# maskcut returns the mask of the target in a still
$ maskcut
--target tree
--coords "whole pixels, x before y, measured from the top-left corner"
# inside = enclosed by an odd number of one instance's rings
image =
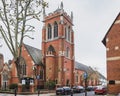
[[[34,26],[32,26],[29,22],[34,19],[40,20],[40,15],[43,10],[43,12],[45,11],[45,7],[47,7],[47,3],[45,1],[41,0],[0,0],[0,32],[11,53],[13,55],[17,69],[18,76],[20,79],[19,68],[19,63],[21,59],[22,46],[24,38],[26,37],[33,38],[28,35],[29,32],[34,32]]]

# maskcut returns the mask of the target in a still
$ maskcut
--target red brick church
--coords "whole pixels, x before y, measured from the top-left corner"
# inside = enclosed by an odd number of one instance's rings
[[[53,13],[49,13],[47,16],[44,11],[44,19],[43,23],[44,23],[42,30],[42,50],[39,50],[35,48],[25,44],[23,44],[22,51],[21,65],[20,68],[21,73],[20,75],[22,80],[21,81],[22,84],[27,83],[29,83],[26,81],[30,81],[31,88],[33,85],[36,85],[34,86],[40,85],[40,87],[44,87],[45,82],[54,81],[55,81],[56,85],[63,86],[63,85],[67,85],[72,86],[74,83],[74,67],[75,63],[74,56],[74,33],[72,28],[73,24],[73,16],[72,12],[70,17],[64,10],[63,7],[63,2],[61,2],[60,8],[56,9]],[[12,76],[10,82],[11,83],[19,82],[18,81],[17,75],[16,71],[15,64],[13,64],[11,65],[13,69],[11,71]],[[32,88],[29,89],[33,92],[33,88]],[[19,91],[22,91],[21,87],[20,89],[19,87]]]
[[[62,86],[66,85],[71,86],[76,85],[74,84],[84,85],[83,77],[82,76],[85,71],[91,74],[92,73],[90,80],[89,85],[96,85],[100,82],[99,81],[97,77],[100,77],[96,71],[94,71],[89,67],[84,66],[77,62],[78,63],[75,62],[74,47],[74,40],[73,21],[73,14],[71,11],[71,16],[70,16],[64,11],[63,6],[63,2],[61,2],[60,8],[56,9],[53,13],[49,13],[48,15],[45,14],[45,10],[43,13],[44,18],[43,22],[44,24],[42,30],[42,50],[35,48],[26,44],[23,44],[22,49],[22,56],[20,64],[20,75],[21,81],[19,84],[18,76],[17,77],[16,67],[13,61],[9,65],[9,67],[5,67],[10,71],[7,73],[11,74],[7,79],[6,85],[7,83],[7,85],[11,84],[16,83],[18,84],[18,90],[19,92],[27,90],[27,91],[34,92],[36,87],[44,88],[46,82],[53,81],[55,82],[56,86]],[[26,84],[27,84],[31,87],[24,87],[22,86]],[[4,77],[4,75],[1,76]],[[6,86],[3,87],[6,88]]]

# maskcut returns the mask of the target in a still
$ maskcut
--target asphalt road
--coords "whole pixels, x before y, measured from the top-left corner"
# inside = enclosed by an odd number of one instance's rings
[[[94,92],[95,91],[89,91],[91,92],[87,92],[87,96],[106,96],[108,95],[95,95]],[[77,94],[73,94],[73,96],[85,96],[85,93],[75,93]],[[61,95],[64,96],[72,96],[70,95]],[[54,95],[57,96],[62,96],[60,95]]]

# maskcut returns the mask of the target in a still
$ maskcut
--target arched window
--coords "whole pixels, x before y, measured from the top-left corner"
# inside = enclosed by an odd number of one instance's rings
[[[52,28],[50,24],[48,24],[48,35],[47,33],[48,39],[50,39],[52,38]]]
[[[40,70],[40,79],[43,79],[44,74],[43,76],[44,72],[43,70]]]
[[[56,21],[54,24],[54,38],[57,37],[58,37],[58,25]]]
[[[65,39],[67,39],[67,30],[65,26]]]
[[[70,25],[68,28],[68,41],[70,41]]]
[[[70,57],[70,50],[68,46],[66,49],[66,57]]]
[[[47,54],[55,55],[56,53],[54,47],[51,45],[50,45],[47,50]]]
[[[26,75],[26,65],[25,61],[23,57],[21,57],[20,60],[20,66],[19,64],[20,72],[21,77],[22,76]]]
[[[2,80],[3,78],[2,83],[2,87],[5,91],[6,90],[8,86],[8,82],[9,78],[8,77],[9,73],[6,71],[4,71],[2,75],[3,76]]]

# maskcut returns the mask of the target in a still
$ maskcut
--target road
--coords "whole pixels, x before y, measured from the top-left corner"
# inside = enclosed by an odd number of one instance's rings
[[[95,95],[93,91],[89,91],[91,92],[87,92],[87,96],[108,96],[106,95]],[[85,96],[85,93],[79,93],[77,94],[73,94],[73,96]],[[72,96],[70,95],[63,95],[66,96]],[[55,94],[55,96],[56,96],[56,95]]]
[[[105,95],[94,95],[94,92],[92,90],[91,92],[87,92],[87,96],[107,96]],[[38,96],[51,96],[56,96],[55,93],[51,93],[47,94],[41,94]],[[16,96],[13,94],[4,94],[0,93],[0,96]],[[79,93],[77,94],[73,94],[73,96],[85,96],[85,93]],[[33,94],[35,95],[16,95],[19,96],[37,96],[39,95],[37,94]],[[70,95],[63,95],[66,96],[72,96]],[[60,96],[62,95],[57,95]]]

